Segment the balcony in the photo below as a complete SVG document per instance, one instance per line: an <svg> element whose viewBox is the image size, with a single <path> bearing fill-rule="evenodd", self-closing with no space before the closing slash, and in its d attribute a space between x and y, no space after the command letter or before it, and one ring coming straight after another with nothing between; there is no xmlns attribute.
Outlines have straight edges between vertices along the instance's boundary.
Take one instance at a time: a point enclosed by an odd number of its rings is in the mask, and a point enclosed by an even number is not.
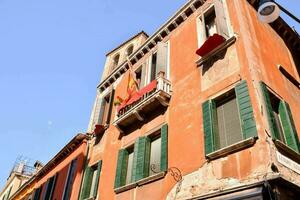
<svg viewBox="0 0 300 200"><path fill-rule="evenodd" d="M128 127L133 124L140 121L146 121L147 115L155 110L159 107L166 107L169 105L169 101L171 97L171 85L170 81L165 78L163 73L160 73L156 80L152 82L148 85L140 90L138 98L132 102L130 102L125 106L118 110L117 119L112 123L122 132Z"/></svg>

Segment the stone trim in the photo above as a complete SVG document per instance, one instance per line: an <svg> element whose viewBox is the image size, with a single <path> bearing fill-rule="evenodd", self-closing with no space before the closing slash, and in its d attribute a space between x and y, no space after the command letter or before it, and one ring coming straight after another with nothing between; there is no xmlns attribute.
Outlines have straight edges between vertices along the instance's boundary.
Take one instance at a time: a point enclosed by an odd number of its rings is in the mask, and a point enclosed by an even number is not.
<svg viewBox="0 0 300 200"><path fill-rule="evenodd" d="M165 177L166 173L166 172L162 171L164 172L160 172L151 176L145 178L133 183L128 184L124 186L117 188L114 189L115 193L117 194L134 188L140 186L156 181L161 179Z"/></svg>
<svg viewBox="0 0 300 200"><path fill-rule="evenodd" d="M212 51L203 57L202 57L196 61L197 66L201 66L202 65L207 61L213 57L213 56L229 47L230 46L235 43L236 39L236 36L232 36L220 45L217 47Z"/></svg>
<svg viewBox="0 0 300 200"><path fill-rule="evenodd" d="M282 153L293 160L298 163L300 163L300 154L295 151L289 147L281 141L276 139L273 139L273 141L275 145L275 146L278 150L278 151Z"/></svg>
<svg viewBox="0 0 300 200"><path fill-rule="evenodd" d="M258 138L259 137L253 137L246 139L226 147L218 150L206 155L206 158L209 160L213 160L218 158L223 157L246 148L253 146Z"/></svg>

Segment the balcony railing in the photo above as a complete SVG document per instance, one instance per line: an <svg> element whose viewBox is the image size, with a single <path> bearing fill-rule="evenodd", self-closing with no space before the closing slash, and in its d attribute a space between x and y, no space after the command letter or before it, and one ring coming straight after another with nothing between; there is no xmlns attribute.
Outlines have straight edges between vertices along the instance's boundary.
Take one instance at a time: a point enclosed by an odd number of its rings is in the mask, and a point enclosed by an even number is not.
<svg viewBox="0 0 300 200"><path fill-rule="evenodd" d="M169 105L169 101L171 97L171 85L170 81L165 78L164 77L163 73L160 73L156 80L156 86L152 89L142 94L141 94L140 98L132 103L127 105L119 110L117 115L117 119L114 121L114 125L123 133L123 129L129 126L135 122L138 121L144 121L147 114L155 109L160 106L164 106L165 107Z"/></svg>

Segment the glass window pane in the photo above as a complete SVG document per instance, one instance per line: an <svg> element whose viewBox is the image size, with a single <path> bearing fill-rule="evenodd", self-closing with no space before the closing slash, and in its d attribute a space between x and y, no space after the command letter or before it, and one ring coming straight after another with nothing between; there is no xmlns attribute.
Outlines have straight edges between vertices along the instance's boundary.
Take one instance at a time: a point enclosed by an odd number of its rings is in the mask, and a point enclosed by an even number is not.
<svg viewBox="0 0 300 200"><path fill-rule="evenodd" d="M230 145L240 141L243 139L242 136L241 124L240 123L239 114L237 106L236 98L234 98L217 107L218 130L218 144L219 144L218 148L222 148Z"/></svg>
<svg viewBox="0 0 300 200"><path fill-rule="evenodd" d="M150 170L149 175L152 175L156 173L154 172L158 172L160 171L160 167L161 151L161 138L157 138L151 142L150 161Z"/></svg>
<svg viewBox="0 0 300 200"><path fill-rule="evenodd" d="M133 152L130 152L128 156L128 162L127 169L126 180L126 184L129 184L131 181L132 172L133 158Z"/></svg>
<svg viewBox="0 0 300 200"><path fill-rule="evenodd" d="M90 190L89 197L92 197L93 196L93 192L95 188L96 183L97 171L95 168L92 175L92 181Z"/></svg>

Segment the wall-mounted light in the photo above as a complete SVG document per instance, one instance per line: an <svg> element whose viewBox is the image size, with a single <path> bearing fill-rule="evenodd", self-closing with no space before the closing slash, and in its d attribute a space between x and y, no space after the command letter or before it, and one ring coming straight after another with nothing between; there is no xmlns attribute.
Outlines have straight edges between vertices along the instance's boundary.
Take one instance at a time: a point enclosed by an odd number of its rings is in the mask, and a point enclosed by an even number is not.
<svg viewBox="0 0 300 200"><path fill-rule="evenodd" d="M300 20L295 16L279 4L273 0L260 0L259 3L258 13L257 14L260 21L266 23L271 23L275 21L279 16L280 15L280 11L282 11L288 15L290 17L299 23L300 23Z"/></svg>

